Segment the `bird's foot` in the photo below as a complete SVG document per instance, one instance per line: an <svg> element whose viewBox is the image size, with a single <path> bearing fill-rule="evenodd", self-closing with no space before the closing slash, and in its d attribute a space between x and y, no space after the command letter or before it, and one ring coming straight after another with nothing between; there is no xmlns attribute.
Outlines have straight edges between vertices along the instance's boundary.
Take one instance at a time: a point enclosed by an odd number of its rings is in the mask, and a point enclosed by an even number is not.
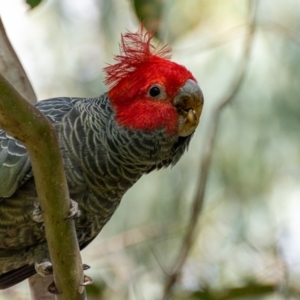
<svg viewBox="0 0 300 300"><path fill-rule="evenodd" d="M55 282L52 282L48 287L48 291L49 293L57 295L57 294L61 294L63 292L58 291L57 286L56 288ZM92 279L88 276L84 275L83 282L84 283L79 284L80 288L81 290L83 286L86 286L92 284Z"/></svg>
<svg viewBox="0 0 300 300"><path fill-rule="evenodd" d="M54 281L48 286L48 292L55 295L59 294L63 293L58 291Z"/></svg>
<svg viewBox="0 0 300 300"><path fill-rule="evenodd" d="M68 217L65 218L65 220L73 220L80 217L81 213L81 211L80 210L77 202L71 199L70 200L70 212L68 216Z"/></svg>
<svg viewBox="0 0 300 300"><path fill-rule="evenodd" d="M70 208L69 215L64 219L69 220L73 220L79 217L80 217L81 213L77 202L71 199L70 200ZM43 211L42 211L39 203L38 202L34 202L34 209L32 213L32 217L35 222L39 223L43 223L43 214L42 216Z"/></svg>
<svg viewBox="0 0 300 300"><path fill-rule="evenodd" d="M35 263L35 269L37 273L43 277L53 274L53 271L52 264L49 260L45 260L40 263Z"/></svg>
<svg viewBox="0 0 300 300"><path fill-rule="evenodd" d="M38 274L44 277L48 275L54 274L53 273L53 269L52 264L47 258L40 263L35 263L35 269ZM83 264L82 267L84 271L90 269L90 266L86 264Z"/></svg>

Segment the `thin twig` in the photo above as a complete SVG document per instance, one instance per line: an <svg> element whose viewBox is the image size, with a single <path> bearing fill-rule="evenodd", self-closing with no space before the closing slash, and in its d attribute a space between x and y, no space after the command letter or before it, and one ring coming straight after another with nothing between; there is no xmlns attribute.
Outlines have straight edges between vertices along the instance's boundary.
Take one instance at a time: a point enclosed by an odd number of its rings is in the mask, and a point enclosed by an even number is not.
<svg viewBox="0 0 300 300"><path fill-rule="evenodd" d="M299 47L300 45L300 38L299 34L291 29L284 26L279 23L270 21L267 22L262 24L260 24L260 28L264 30L272 32L278 35L280 35L284 37L295 44Z"/></svg>
<svg viewBox="0 0 300 300"><path fill-rule="evenodd" d="M177 48L171 48L177 53L179 52L184 53L188 53L189 54L202 52L209 51L213 50L217 48L222 47L232 42L234 42L241 38L241 34L237 31L242 31L245 27L249 27L247 23L243 23L228 29L227 30L220 33L215 34L215 35L203 40L202 42L198 42L195 44L187 47Z"/></svg>
<svg viewBox="0 0 300 300"><path fill-rule="evenodd" d="M227 94L217 103L212 112L208 127L209 129L204 143L205 147L200 164L199 183L192 206L191 214L186 233L182 241L179 253L175 261L172 272L167 278L165 285L163 299L165 300L169 298L170 294L180 275L183 267L195 241L195 238L198 233L197 230L197 226L199 222L199 217L202 211L208 175L211 163L214 146L217 134L220 117L223 110L233 99L239 90L245 78L250 58L256 26L256 15L257 1L249 0L249 9L251 17L249 23L248 32L245 39L243 55L235 76Z"/></svg>

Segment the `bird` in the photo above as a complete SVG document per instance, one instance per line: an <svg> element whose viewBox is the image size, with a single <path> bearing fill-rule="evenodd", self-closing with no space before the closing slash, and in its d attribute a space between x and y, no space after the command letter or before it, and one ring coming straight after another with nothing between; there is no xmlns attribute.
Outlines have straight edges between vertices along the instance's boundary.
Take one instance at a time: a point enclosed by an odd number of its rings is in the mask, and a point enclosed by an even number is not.
<svg viewBox="0 0 300 300"><path fill-rule="evenodd" d="M98 234L116 210L124 194L144 175L156 170L175 165L186 151L199 123L204 101L203 93L196 79L187 68L171 60L171 47L167 44L161 47L153 45L154 34L141 27L137 32L127 32L121 35L120 53L114 56L114 62L103 68L107 91L96 98L60 97L39 101L35 105L52 123L59 145L64 166L72 207L70 218L74 219L78 242L81 249L85 248ZM37 195L31 163L26 149L21 142L7 134L4 130L0 130L0 289L6 289L37 273L44 276L52 272L43 223L43 216Z"/></svg>

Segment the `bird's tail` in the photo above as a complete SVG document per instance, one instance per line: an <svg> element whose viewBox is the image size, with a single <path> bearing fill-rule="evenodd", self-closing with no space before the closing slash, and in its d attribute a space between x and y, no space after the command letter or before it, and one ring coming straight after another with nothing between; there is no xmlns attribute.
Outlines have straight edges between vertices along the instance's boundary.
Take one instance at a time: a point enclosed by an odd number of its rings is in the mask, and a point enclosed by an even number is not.
<svg viewBox="0 0 300 300"><path fill-rule="evenodd" d="M35 274L36 272L34 265L26 265L17 269L4 273L0 275L0 289L5 289L10 287L22 281Z"/></svg>

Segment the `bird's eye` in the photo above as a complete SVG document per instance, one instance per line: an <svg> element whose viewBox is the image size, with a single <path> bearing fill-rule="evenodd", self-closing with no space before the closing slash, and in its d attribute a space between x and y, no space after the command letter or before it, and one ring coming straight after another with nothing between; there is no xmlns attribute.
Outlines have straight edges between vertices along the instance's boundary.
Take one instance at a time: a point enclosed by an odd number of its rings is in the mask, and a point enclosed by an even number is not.
<svg viewBox="0 0 300 300"><path fill-rule="evenodd" d="M161 89L160 87L155 85L156 86L152 86L149 90L149 95L152 97L156 97L161 94Z"/></svg>

